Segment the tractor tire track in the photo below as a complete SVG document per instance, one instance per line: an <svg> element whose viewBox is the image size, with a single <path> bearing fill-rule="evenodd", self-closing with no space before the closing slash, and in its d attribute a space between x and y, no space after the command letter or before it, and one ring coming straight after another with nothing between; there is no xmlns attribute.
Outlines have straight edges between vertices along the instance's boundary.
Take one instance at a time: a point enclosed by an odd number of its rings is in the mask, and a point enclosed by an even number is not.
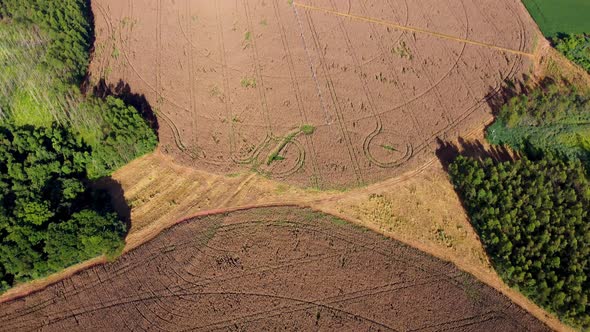
<svg viewBox="0 0 590 332"><path fill-rule="evenodd" d="M327 61L325 57L322 53L319 36L309 12L306 12L305 14L315 47L316 52L319 58L320 66L322 68L327 84L340 130L345 142L356 178L357 183L360 184L364 182L362 172L357 158L357 154L347 129L340 103L338 99L338 96L327 65Z"/></svg>

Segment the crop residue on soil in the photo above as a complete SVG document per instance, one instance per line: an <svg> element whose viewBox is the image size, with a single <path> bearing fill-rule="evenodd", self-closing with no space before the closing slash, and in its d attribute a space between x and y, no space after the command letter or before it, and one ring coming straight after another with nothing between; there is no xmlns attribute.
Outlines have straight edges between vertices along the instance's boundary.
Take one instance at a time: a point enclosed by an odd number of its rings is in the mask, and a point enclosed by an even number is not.
<svg viewBox="0 0 590 332"><path fill-rule="evenodd" d="M115 86L120 80L130 84L136 93L145 94L158 116L163 150L188 165L222 174L251 170L298 185L325 188L348 187L382 180L413 168L433 156L436 138L450 138L467 133L490 118L490 109L485 99L497 91L505 80L518 80L529 71L537 30L520 1L404 0L366 1L307 0L294 2L284 0L204 1L181 0L169 1L96 0L92 2L97 30L96 54L91 69L94 80L103 79Z"/></svg>
<svg viewBox="0 0 590 332"><path fill-rule="evenodd" d="M449 264L382 236L350 225L338 219L309 210L290 208L269 208L200 218L172 227L153 240L129 253L116 262L92 268L28 297L4 303L0 321L3 330L24 330L71 331L83 326L88 330L141 330L158 328L164 330L236 330L315 329L405 331L427 331L444 330L467 331L496 330L500 331L549 330L545 326L502 295Z"/></svg>

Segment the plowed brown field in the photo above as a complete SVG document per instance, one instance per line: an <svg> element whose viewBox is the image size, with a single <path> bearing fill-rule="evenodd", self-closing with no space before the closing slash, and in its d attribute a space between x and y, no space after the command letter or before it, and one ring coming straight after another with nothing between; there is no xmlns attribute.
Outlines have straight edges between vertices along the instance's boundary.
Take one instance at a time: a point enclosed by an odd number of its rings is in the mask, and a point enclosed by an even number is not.
<svg viewBox="0 0 590 332"><path fill-rule="evenodd" d="M145 94L158 113L163 150L184 163L205 170L223 174L252 169L272 177L303 186L333 188L359 185L385 179L418 166L434 154L436 137L450 138L465 134L489 120L491 110L485 100L497 91L505 80L520 80L531 68L531 58L538 31L519 0L479 1L449 0L387 0L383 1L341 0L254 0L234 1L94 0L93 4L97 35L96 52L92 67L93 80L104 78L109 83L128 82L134 91ZM315 130L310 136L297 131L304 125L314 126Z"/></svg>
<svg viewBox="0 0 590 332"><path fill-rule="evenodd" d="M451 264L441 261L395 241L353 226L333 217L308 210L292 208L269 208L252 210L191 220L165 231L155 239L125 255L117 262L89 269L33 295L3 304L0 316L0 331L42 330L46 331L101 330L119 331L130 330L202 331L207 330L248 331L276 330L401 331L545 331L549 329L495 290L480 283Z"/></svg>

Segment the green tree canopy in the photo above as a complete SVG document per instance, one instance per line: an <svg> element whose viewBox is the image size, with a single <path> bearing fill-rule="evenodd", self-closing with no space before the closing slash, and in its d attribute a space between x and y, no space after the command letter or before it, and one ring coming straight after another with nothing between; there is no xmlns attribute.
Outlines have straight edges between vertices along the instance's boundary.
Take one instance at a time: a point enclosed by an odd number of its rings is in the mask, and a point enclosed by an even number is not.
<svg viewBox="0 0 590 332"><path fill-rule="evenodd" d="M460 156L450 167L451 178L464 203L472 222L478 233L498 272L509 284L518 288L536 302L554 312L565 321L577 326L590 327L590 278L590 188L584 167L579 160L562 161L549 154L535 162L526 158L513 162L494 163L490 158L482 162Z"/></svg>
<svg viewBox="0 0 590 332"><path fill-rule="evenodd" d="M122 237L125 232L125 226L105 203L99 204L95 203L86 178L86 169L92 154L90 147L62 127L55 125L49 128L17 127L10 125L0 125L0 275L3 287L11 286L16 282L20 282L40 277L86 259L103 254L114 255L121 250L123 244Z"/></svg>

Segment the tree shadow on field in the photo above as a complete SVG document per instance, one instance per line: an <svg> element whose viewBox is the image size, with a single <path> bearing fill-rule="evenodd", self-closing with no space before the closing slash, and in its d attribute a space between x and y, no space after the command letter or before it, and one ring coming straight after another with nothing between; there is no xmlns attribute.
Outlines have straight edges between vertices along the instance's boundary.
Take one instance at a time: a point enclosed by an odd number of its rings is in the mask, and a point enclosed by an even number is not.
<svg viewBox="0 0 590 332"><path fill-rule="evenodd" d="M125 236L128 234L131 228L131 208L128 204L125 198L123 189L120 183L111 177L105 177L91 184L91 188L96 192L97 200L110 200L110 202L97 202L107 210L114 210L117 214L119 218L126 226L126 232Z"/></svg>
<svg viewBox="0 0 590 332"><path fill-rule="evenodd" d="M129 84L121 80L115 85L106 83L105 79L100 79L97 85L93 87L93 95L99 98L105 98L109 96L113 96L121 99L127 104L136 108L140 114L147 122L150 127L158 134L159 132L159 126L157 117L150 104L144 94L133 93Z"/></svg>
<svg viewBox="0 0 590 332"><path fill-rule="evenodd" d="M468 140L460 137L455 141L447 141L437 138L437 143L438 147L435 153L446 171L448 171L448 166L460 155L479 160L483 160L489 158L496 162L511 161L520 158L518 153L504 146L496 145L491 145L480 139ZM547 78L537 82L533 82L528 74L523 74L522 77L513 80L507 79L501 84L500 88L490 86L486 95L485 100L491 110L494 117L499 115L504 105L508 103L511 99L517 96L530 93L532 89L539 87L543 88L554 83L553 79ZM487 132L489 125L483 131Z"/></svg>
<svg viewBox="0 0 590 332"><path fill-rule="evenodd" d="M524 93L528 93L529 89L527 83L530 79L530 76L523 74L522 79L514 81L509 79L505 79L503 83L499 89L495 87L490 87L486 95L485 99L492 112L495 117L499 114L504 104L505 104L511 99L516 96Z"/></svg>
<svg viewBox="0 0 590 332"><path fill-rule="evenodd" d="M90 50L90 54L93 54L94 52L95 43L96 39L95 28L95 18L94 13L92 9L92 0L86 0L85 2L84 15L87 17L89 25L90 30L89 39Z"/></svg>
<svg viewBox="0 0 590 332"><path fill-rule="evenodd" d="M556 80L550 77L546 77L538 81L531 81L531 77L529 75L523 74L522 79L516 80L516 82L511 80L505 80L501 87L498 89L494 87L489 88L485 98L488 105L491 109L494 116L498 116L503 106L509 102L513 98L517 96L530 94L533 90L539 88L544 89L558 83ZM561 84L571 84L566 81L562 81Z"/></svg>
<svg viewBox="0 0 590 332"><path fill-rule="evenodd" d="M495 145L484 145L481 140L477 139L468 141L460 137L457 142L444 141L439 138L437 138L438 147L435 153L446 171L448 171L449 164L452 164L459 155L479 160L482 160L490 158L495 162L512 161L518 158L518 155L513 151L503 146Z"/></svg>
<svg viewBox="0 0 590 332"><path fill-rule="evenodd" d="M159 138L159 126L157 118L151 106L143 94L133 93L129 84L121 80L115 85L107 83L103 77L95 86L92 85L91 72L87 70L86 76L83 80L80 86L81 91L85 96L92 88L92 94L96 97L105 99L108 96L113 96L122 99L128 105L135 107L143 118L147 121L148 125L151 127ZM89 46L89 52L91 60L95 52L96 42L95 19L94 13L92 9L92 0L85 0L85 4L84 13L88 19L90 25Z"/></svg>

